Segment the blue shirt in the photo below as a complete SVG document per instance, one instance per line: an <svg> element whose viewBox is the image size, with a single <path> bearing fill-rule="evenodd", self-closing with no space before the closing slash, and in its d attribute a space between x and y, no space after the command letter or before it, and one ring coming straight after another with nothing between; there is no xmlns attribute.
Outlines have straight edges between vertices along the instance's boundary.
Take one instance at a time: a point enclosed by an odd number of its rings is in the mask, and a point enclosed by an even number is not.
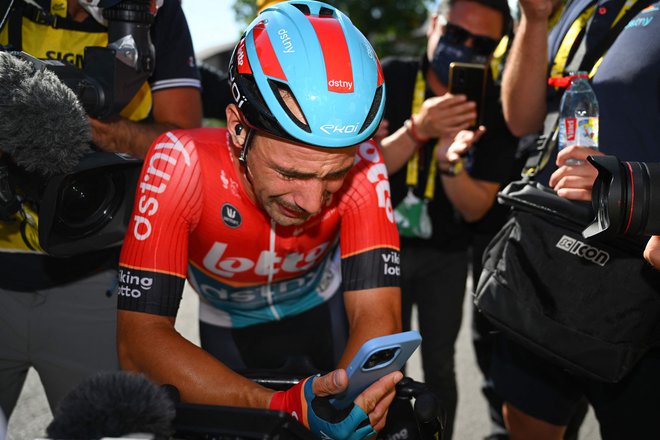
<svg viewBox="0 0 660 440"><path fill-rule="evenodd" d="M636 15L621 32L606 54L591 83L598 99L600 116L599 148L603 153L617 156L620 160L660 162L660 1L646 8ZM613 21L625 0L602 0L597 3L594 17L587 30L587 51L607 35ZM593 2L588 0L575 0L570 4L549 36L548 45L550 66L565 34L575 19ZM538 177L539 181L547 184L550 175L555 169L556 152L546 167Z"/></svg>

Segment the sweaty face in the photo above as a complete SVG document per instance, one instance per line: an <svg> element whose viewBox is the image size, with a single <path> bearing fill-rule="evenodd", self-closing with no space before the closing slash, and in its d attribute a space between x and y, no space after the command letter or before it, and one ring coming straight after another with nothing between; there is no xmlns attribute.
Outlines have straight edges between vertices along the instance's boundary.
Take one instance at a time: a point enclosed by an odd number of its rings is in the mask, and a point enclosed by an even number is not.
<svg viewBox="0 0 660 440"><path fill-rule="evenodd" d="M285 226L299 225L321 211L322 207L329 201L331 195L340 189L347 174L353 165L357 147L337 148L319 148L300 145L258 134L253 139L247 159L249 178L253 195L257 202L276 223Z"/></svg>

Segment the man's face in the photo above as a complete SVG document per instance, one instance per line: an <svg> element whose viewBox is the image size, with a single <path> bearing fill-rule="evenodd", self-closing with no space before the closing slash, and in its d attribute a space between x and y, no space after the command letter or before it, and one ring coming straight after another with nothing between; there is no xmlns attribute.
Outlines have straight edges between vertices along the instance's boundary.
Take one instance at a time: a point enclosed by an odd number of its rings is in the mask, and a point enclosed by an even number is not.
<svg viewBox="0 0 660 440"><path fill-rule="evenodd" d="M276 223L285 226L300 225L319 212L329 200L331 195L340 189L347 174L353 165L357 147L337 148L318 148L291 143L258 133L253 139L247 159L249 176L253 193L257 202Z"/></svg>
<svg viewBox="0 0 660 440"><path fill-rule="evenodd" d="M459 30L460 37L468 36L460 44L466 47L475 49L473 36L486 37L498 42L503 34L503 20L502 13L494 9L479 3L467 0L460 0L451 8L446 18L447 24L444 24L441 18L435 19L435 24L430 30L428 37L427 55L429 60L432 60L440 37L445 33L449 34L451 26L467 31L468 35ZM483 57L488 58L492 52Z"/></svg>

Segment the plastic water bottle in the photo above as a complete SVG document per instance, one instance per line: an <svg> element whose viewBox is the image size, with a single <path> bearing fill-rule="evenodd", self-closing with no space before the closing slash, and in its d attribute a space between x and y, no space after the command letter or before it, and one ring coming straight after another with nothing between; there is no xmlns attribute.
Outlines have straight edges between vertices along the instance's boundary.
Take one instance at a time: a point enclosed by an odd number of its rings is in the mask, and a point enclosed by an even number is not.
<svg viewBox="0 0 660 440"><path fill-rule="evenodd" d="M569 87L562 97L560 105L558 150L575 145L592 148L598 151L599 115L599 109L596 96L588 81L588 76L586 72L581 71L569 73L572 78ZM567 164L572 165L582 163L580 160L568 159Z"/></svg>

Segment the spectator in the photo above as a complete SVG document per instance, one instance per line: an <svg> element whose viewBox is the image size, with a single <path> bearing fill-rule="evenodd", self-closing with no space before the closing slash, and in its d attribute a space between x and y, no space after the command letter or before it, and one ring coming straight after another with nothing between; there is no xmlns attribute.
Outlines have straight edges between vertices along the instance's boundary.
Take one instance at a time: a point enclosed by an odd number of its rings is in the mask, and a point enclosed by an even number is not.
<svg viewBox="0 0 660 440"><path fill-rule="evenodd" d="M422 362L425 381L442 399L448 411L446 437L451 438L457 398L454 364L454 345L460 325L468 264L468 252L473 228L495 231L504 219L492 212L497 190L515 174L514 157L517 141L509 132L504 122L499 103L499 90L488 70L484 123L485 127L473 132L465 130L476 117L474 102L467 102L465 96L448 94L449 65L453 60L487 65L500 39L509 31L510 19L507 1L453 0L442 3L429 22L427 51L421 60L406 58L389 58L382 61L388 97L385 113L389 135L381 141L386 164L391 176L392 191L402 243L402 288L404 328L410 328L411 305L417 304L422 341ZM421 96L420 105L415 105L416 96ZM471 163L465 166L464 155ZM418 167L407 165L418 162ZM440 173L434 174L436 165Z"/></svg>
<svg viewBox="0 0 660 440"><path fill-rule="evenodd" d="M512 438L560 438L577 402L585 395L593 407L604 439L625 438L659 438L659 426L655 418L660 408L658 372L660 365L660 353L656 348L649 351L620 383L607 384L574 376L542 360L511 341L502 338L493 363L493 378L497 392L505 398L504 412ZM562 77L581 61L574 53L589 54L607 35L614 22L634 4L618 0L592 2L579 0L569 4L551 33L547 35L547 21L552 5L550 1L525 0L521 2L523 17L504 76L503 90L503 105L508 124L514 133L521 135L539 132L547 112L558 109L558 96L546 86L549 67L552 66L552 76ZM599 101L601 151L628 160L657 162L660 158L657 139L660 134L658 88L660 73L660 23L657 18L660 10L655 2L629 21L606 53L592 78L592 85ZM579 165L566 165L566 159L583 159L590 154L603 154L584 147L574 146L561 151L538 179L548 183L563 197L589 201L596 170L586 161ZM581 25L582 30L574 40L567 39L568 29ZM574 49L584 44L584 51ZM561 53L569 55L565 60Z"/></svg>
<svg viewBox="0 0 660 440"><path fill-rule="evenodd" d="M69 258L54 258L31 249L21 233L21 224L18 220L12 223L0 223L0 268L0 406L9 418L12 412L30 367L34 367L40 376L51 410L68 391L89 376L101 370L114 370L118 368L116 349L116 301L115 290L119 249L100 251ZM122 112L122 117L102 121L90 118L94 145L102 150L126 153L143 158L151 141L160 133L168 129L194 127L201 123L201 112L198 74L195 67L193 48L185 18L178 1L166 0L158 12L150 33L157 53L154 73L135 98ZM107 28L100 22L100 9L76 0L53 3L47 0L25 1L19 0L14 3L4 27L0 31L0 44L9 44L38 58L74 58L82 61L84 48L88 46L106 46L108 42Z"/></svg>
<svg viewBox="0 0 660 440"><path fill-rule="evenodd" d="M350 411L336 411L320 397L341 392L347 385L346 367L365 340L400 331L399 240L392 213L386 172L376 145L367 141L378 127L384 106L383 84L379 61L367 41L342 12L325 3L301 0L270 5L249 25L234 51L228 72L235 102L226 107L227 128L165 132L150 148L141 177L139 197L121 254L118 323L118 345L122 368L146 373L153 381L176 385L184 401L283 410L293 414L317 435L359 440L382 428L401 372L390 373L359 395ZM282 369L290 359L302 356L312 361L314 371L335 371L322 377L310 376L290 390L275 392L242 377L246 370ZM200 296L200 349L175 332L174 324L186 277Z"/></svg>

